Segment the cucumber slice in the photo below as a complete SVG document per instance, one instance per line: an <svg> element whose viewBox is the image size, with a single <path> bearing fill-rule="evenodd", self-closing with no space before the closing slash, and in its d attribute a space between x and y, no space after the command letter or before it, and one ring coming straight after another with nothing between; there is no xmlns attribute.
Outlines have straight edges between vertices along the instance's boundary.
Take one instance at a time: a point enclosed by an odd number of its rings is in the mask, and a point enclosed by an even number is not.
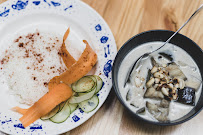
<svg viewBox="0 0 203 135"><path fill-rule="evenodd" d="M97 80L94 75L90 75L86 77L89 77L94 80L96 86L97 82Z"/></svg>
<svg viewBox="0 0 203 135"><path fill-rule="evenodd" d="M85 77L90 77L95 83L95 84L92 89L86 92L86 93L91 91L95 89L97 86L97 80L93 75L89 75ZM81 94L79 93L78 93L79 95Z"/></svg>
<svg viewBox="0 0 203 135"><path fill-rule="evenodd" d="M69 106L72 114L74 111L75 111L78 106L78 104L69 104Z"/></svg>
<svg viewBox="0 0 203 135"><path fill-rule="evenodd" d="M60 109L59 105L57 106L50 112L44 116L43 116L39 119L43 120L47 120L52 117L55 116Z"/></svg>
<svg viewBox="0 0 203 135"><path fill-rule="evenodd" d="M78 92L79 96L72 96L69 101L70 104L79 103L89 99L95 94L96 88L95 86L95 89L87 93L79 93Z"/></svg>
<svg viewBox="0 0 203 135"><path fill-rule="evenodd" d="M67 101L60 103L59 106L60 108L58 112L60 112L63 108Z"/></svg>
<svg viewBox="0 0 203 135"><path fill-rule="evenodd" d="M97 88L96 93L98 93L101 89L103 85L103 81L99 76L95 75L92 75L96 78L97 82Z"/></svg>
<svg viewBox="0 0 203 135"><path fill-rule="evenodd" d="M72 85L72 89L76 92L85 92L90 91L94 88L96 84L95 85L96 82L90 77L86 76L82 78L76 82Z"/></svg>
<svg viewBox="0 0 203 135"><path fill-rule="evenodd" d="M95 95L90 99L82 102L80 103L79 104L80 108L85 112L87 113L92 111L98 106L99 102L99 98Z"/></svg>
<svg viewBox="0 0 203 135"><path fill-rule="evenodd" d="M49 119L53 122L56 123L61 123L65 121L70 115L71 114L71 110L69 106L69 104L67 101L61 111L56 114L56 115Z"/></svg>

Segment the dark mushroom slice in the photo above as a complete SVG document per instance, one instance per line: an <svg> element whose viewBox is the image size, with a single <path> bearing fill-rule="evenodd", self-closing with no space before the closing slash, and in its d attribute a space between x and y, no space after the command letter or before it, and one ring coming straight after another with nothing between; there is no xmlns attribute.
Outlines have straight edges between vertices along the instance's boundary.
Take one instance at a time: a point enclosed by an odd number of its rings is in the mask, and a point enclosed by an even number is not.
<svg viewBox="0 0 203 135"><path fill-rule="evenodd" d="M151 59L151 63L153 67L154 66L158 67L159 65L154 58L154 57L149 58Z"/></svg>
<svg viewBox="0 0 203 135"><path fill-rule="evenodd" d="M142 107L142 108L136 111L136 114L145 114L145 107Z"/></svg>
<svg viewBox="0 0 203 135"><path fill-rule="evenodd" d="M165 58L170 61L173 61L173 56L170 54L168 54L164 52L160 52L159 54Z"/></svg>
<svg viewBox="0 0 203 135"><path fill-rule="evenodd" d="M150 68L148 71L148 73L146 78L146 82L148 82L150 79L152 75L151 72Z"/></svg>
<svg viewBox="0 0 203 135"><path fill-rule="evenodd" d="M136 108L140 108L134 103L136 102L131 102L130 105Z"/></svg>
<svg viewBox="0 0 203 135"><path fill-rule="evenodd" d="M164 96L161 91L156 91L155 88L151 87L147 89L144 95L145 98L156 98L163 99L164 97Z"/></svg>
<svg viewBox="0 0 203 135"><path fill-rule="evenodd" d="M129 89L126 96L126 100L129 101L132 99L133 94L132 93L132 89Z"/></svg>
<svg viewBox="0 0 203 135"><path fill-rule="evenodd" d="M160 104L161 107L165 108L169 108L170 102L167 100L163 99Z"/></svg>
<svg viewBox="0 0 203 135"><path fill-rule="evenodd" d="M173 62L169 64L166 68L166 69L169 73L169 76L173 78L175 77L185 80L183 81L187 80L186 76L184 74L176 63Z"/></svg>
<svg viewBox="0 0 203 135"><path fill-rule="evenodd" d="M195 89L193 88L188 87L184 87L184 89L178 89L178 97L177 102L184 104L189 105L195 106L195 97L196 99L195 94Z"/></svg>
<svg viewBox="0 0 203 135"><path fill-rule="evenodd" d="M165 108L160 105L154 104L147 101L146 104L146 106L150 114L159 121L164 122L168 121L169 120L168 117L169 112L169 108Z"/></svg>

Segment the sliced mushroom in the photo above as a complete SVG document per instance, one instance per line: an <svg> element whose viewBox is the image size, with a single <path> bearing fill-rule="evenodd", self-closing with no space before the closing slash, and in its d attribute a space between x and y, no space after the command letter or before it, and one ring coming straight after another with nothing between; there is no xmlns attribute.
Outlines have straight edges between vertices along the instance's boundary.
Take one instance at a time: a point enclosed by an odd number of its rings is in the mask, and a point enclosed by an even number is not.
<svg viewBox="0 0 203 135"><path fill-rule="evenodd" d="M168 54L164 52L160 52L159 54L165 58L170 61L173 61L173 58L171 54Z"/></svg>
<svg viewBox="0 0 203 135"><path fill-rule="evenodd" d="M158 67L159 64L158 64L154 58L155 57L151 57L151 62L152 66L154 66Z"/></svg>
<svg viewBox="0 0 203 135"><path fill-rule="evenodd" d="M160 104L161 107L168 108L170 104L171 103L167 100L163 99Z"/></svg>
<svg viewBox="0 0 203 135"><path fill-rule="evenodd" d="M146 106L150 114L153 114L151 115L159 121L163 121L162 122L168 121L168 118L169 108L162 107L162 105L159 105L151 103L147 101L146 104Z"/></svg>
<svg viewBox="0 0 203 135"><path fill-rule="evenodd" d="M176 77L184 80L188 80L187 79L183 72L182 72L177 64L173 62L174 63L170 63L168 67L166 67L166 70L170 71L169 72L169 76L173 77L172 78Z"/></svg>
<svg viewBox="0 0 203 135"><path fill-rule="evenodd" d="M126 96L126 100L129 101L132 99L133 95L132 89L129 89Z"/></svg>
<svg viewBox="0 0 203 135"><path fill-rule="evenodd" d="M136 111L136 114L144 114L145 112L145 107L142 108Z"/></svg>
<svg viewBox="0 0 203 135"><path fill-rule="evenodd" d="M138 106L134 103L136 102L131 102L130 105L136 108L138 108Z"/></svg>
<svg viewBox="0 0 203 135"><path fill-rule="evenodd" d="M195 103L195 97L196 99L195 94L195 89L194 88L186 87L183 89L179 89L178 92L178 97L177 102L178 102L189 105L193 105L194 107Z"/></svg>
<svg viewBox="0 0 203 135"><path fill-rule="evenodd" d="M194 88L196 91L198 90L201 84L201 82L197 80L198 81L189 81L189 80L185 82L185 85L188 87Z"/></svg>
<svg viewBox="0 0 203 135"><path fill-rule="evenodd" d="M152 75L151 72L150 68L148 71L148 73L146 78L146 82L148 82L150 79Z"/></svg>
<svg viewBox="0 0 203 135"><path fill-rule="evenodd" d="M164 96L161 91L156 91L155 88L151 87L147 89L144 95L145 98L158 98L163 99L164 97Z"/></svg>

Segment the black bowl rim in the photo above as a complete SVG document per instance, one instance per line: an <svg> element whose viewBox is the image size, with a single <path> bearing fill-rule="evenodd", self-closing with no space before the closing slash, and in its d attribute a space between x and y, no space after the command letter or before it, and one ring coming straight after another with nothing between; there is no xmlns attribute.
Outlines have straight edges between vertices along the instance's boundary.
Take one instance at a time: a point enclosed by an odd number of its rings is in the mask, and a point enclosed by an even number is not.
<svg viewBox="0 0 203 135"><path fill-rule="evenodd" d="M115 63L113 63L112 74L113 87L117 97L118 97L118 98L120 102L124 107L126 109L134 116L139 119L144 121L145 122L152 124L163 126L171 126L180 124L185 122L191 119L201 112L202 108L203 110L203 105L201 109L196 112L191 116L181 121L173 123L166 123L151 121L141 117L131 110L124 102L122 98L119 93L119 90L116 89L115 84L114 71ZM122 47L119 50L116 56L114 61L115 61L120 53L123 49L126 44L127 44L133 39L139 36L140 35L151 32L161 31L164 32L170 32L174 33L174 31L167 30L163 30L159 29L157 30L151 30L142 32L132 37L124 43ZM178 33L177 34L181 36L182 36L187 39L189 40L200 49L203 54L203 50L192 40L186 36L182 34Z"/></svg>

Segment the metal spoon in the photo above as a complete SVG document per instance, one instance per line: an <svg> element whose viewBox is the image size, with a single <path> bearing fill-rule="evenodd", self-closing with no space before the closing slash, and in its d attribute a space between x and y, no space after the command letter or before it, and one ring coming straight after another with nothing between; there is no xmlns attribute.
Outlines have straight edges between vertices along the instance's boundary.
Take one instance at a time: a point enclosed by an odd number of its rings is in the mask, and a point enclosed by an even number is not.
<svg viewBox="0 0 203 135"><path fill-rule="evenodd" d="M163 47L168 43L169 43L169 42L182 28L195 16L201 11L202 8L203 10L203 3L191 16L177 31L165 42L162 46L155 50L144 54L138 58L130 69L128 73L127 74L124 85L125 88L126 83L130 81L130 76L134 68L137 64L138 63L142 60L140 59L146 58L151 54L157 51Z"/></svg>

